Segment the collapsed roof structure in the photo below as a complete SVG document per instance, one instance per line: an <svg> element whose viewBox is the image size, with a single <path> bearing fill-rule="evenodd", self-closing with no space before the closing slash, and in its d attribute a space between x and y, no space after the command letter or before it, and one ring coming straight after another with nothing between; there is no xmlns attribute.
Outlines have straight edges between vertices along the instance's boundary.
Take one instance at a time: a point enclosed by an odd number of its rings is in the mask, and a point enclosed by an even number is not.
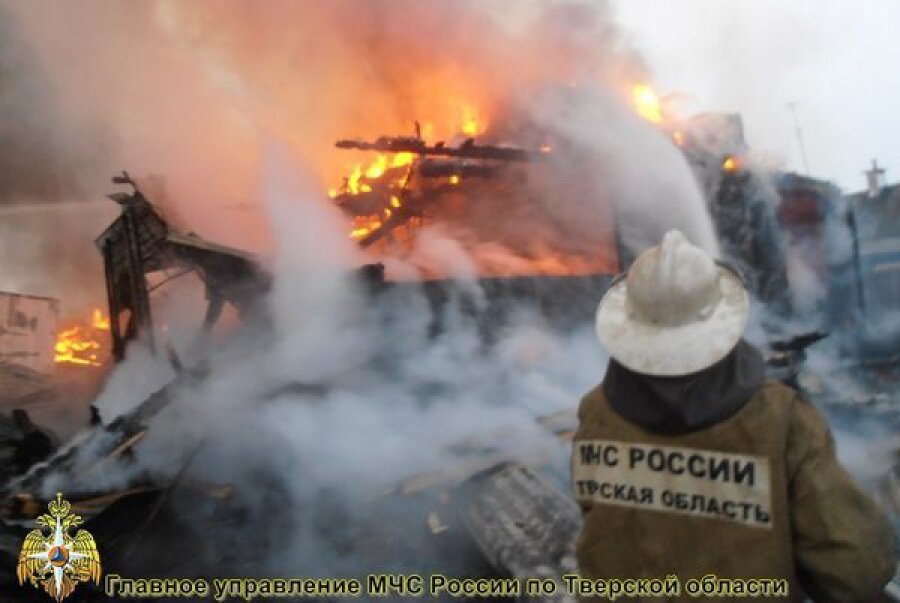
<svg viewBox="0 0 900 603"><path fill-rule="evenodd" d="M254 301L268 290L271 278L250 254L207 241L192 233L181 233L171 227L148 201L126 172L112 179L114 183L130 185L132 193L115 192L108 196L121 206L121 213L97 239L96 244L103 257L111 323L112 353L116 360L123 360L127 342L142 334L148 338L148 343L153 347L153 324L147 274L161 272L167 276L157 286L191 272L198 274L204 283L208 304L202 332L207 333L218 319L226 302L230 303L241 313L249 312Z"/></svg>

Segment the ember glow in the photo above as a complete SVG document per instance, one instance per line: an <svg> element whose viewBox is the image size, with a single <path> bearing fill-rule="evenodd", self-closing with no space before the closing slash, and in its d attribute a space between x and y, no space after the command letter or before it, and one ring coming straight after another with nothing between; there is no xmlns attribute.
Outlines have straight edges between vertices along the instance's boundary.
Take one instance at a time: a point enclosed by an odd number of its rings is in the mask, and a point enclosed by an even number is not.
<svg viewBox="0 0 900 603"><path fill-rule="evenodd" d="M103 360L106 335L110 328L110 321L100 309L93 309L91 321L80 324L76 324L68 328L60 330L54 347L55 355L54 361L58 364L71 364L85 366L101 366Z"/></svg>
<svg viewBox="0 0 900 603"><path fill-rule="evenodd" d="M477 110L472 107L464 106L462 110L462 124L460 129L463 134L472 137L480 135L484 133L486 129L486 124L479 117Z"/></svg>

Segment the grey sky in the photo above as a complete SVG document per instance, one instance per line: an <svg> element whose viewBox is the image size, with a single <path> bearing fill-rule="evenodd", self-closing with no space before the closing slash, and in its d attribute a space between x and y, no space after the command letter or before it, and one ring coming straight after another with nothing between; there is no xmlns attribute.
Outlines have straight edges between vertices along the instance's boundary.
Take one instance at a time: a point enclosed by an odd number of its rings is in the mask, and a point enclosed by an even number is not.
<svg viewBox="0 0 900 603"><path fill-rule="evenodd" d="M788 103L795 102L804 135L811 175L832 180L849 192L864 188L863 172L874 157L887 169L888 182L900 180L900 42L900 2L892 0L851 1L847 0L731 0L616 0L619 19L635 46L643 52L654 74L653 84L661 95L674 92L690 95L689 112L716 110L742 113L749 145L783 161L788 169L803 171Z"/></svg>

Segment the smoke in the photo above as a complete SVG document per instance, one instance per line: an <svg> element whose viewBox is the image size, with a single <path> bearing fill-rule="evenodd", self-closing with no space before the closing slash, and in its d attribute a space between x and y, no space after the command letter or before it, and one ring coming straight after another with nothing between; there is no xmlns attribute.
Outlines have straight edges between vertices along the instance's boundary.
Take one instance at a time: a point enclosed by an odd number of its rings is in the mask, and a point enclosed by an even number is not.
<svg viewBox="0 0 900 603"><path fill-rule="evenodd" d="M268 324L247 324L199 366L204 376L173 388L173 402L154 418L136 453L136 467L103 473L108 485L134 480L145 471L170 477L189 458L191 479L234 484L251 511L244 534L273 525L279 543L262 562L272 571L333 573L367 563L345 541L355 539L385 491L413 475L465 463L468 450L502 451L518 457L543 449L563 460L569 446L538 427L534 417L573 408L581 396L601 379L606 360L589 324L564 334L552 329L525 303L499 318L489 345L474 312L484 298L475 279L486 258L507 272L550 250L576 253L612 271L616 264L613 223L618 222L623 245L636 251L656 242L666 229L679 226L693 242L713 252L717 247L699 190L680 152L627 106L630 84L646 77L641 60L616 28L606 3L553 2L399 1L132 3L94 0L75 4L38 2L12 4L6 9L22 32L16 44L29 45L34 64L56 86L58 109L18 104L19 111L56 111L67 124L99 123L106 136L87 137L89 165L79 172L91 196L103 194L107 176L116 169L164 176L166 197L153 197L176 222L209 238L270 254L275 277ZM409 133L418 119L432 141L451 137L468 111L486 124L485 138L497 143L554 145L547 162L528 168L514 195L500 195L493 186L477 192L461 217L447 207L436 225L419 232L411 255L387 264L393 275L419 275L422 268L463 277L446 304L435 310L419 282L400 284L372 300L347 271L364 260L347 235L347 222L322 195L356 161L330 146L337 138ZM134 406L172 375L162 359L133 346L96 402L107 422ZM173 299L159 312L177 318L180 303ZM40 254L40 270L53 256Z"/></svg>
<svg viewBox="0 0 900 603"><path fill-rule="evenodd" d="M769 0L721 4L698 0L673 3L656 0L617 1L621 23L640 47L657 78L657 89L691 94L695 111L725 109L741 113L753 149L776 157L792 171L806 172L789 103L796 103L796 113L801 126L810 175L830 179L849 192L866 188L861 172L875 157L893 173L900 157L882 125L892 119L899 84L893 79L872 76L888 72L899 56L896 48L889 43L899 7L893 2L877 2L864 12L851 2L837 2L826 5L810 1L786 3ZM836 72L842 74L845 87L836 91L831 82ZM852 120L834 119L849 112L856 117ZM791 39L804 39L802 48L792 44Z"/></svg>
<svg viewBox="0 0 900 603"><path fill-rule="evenodd" d="M644 247L669 227L678 226L703 247L715 248L701 200L682 157L662 135L642 122L629 107L631 85L647 77L641 58L615 24L608 4L580 2L366 2L347 0L326 3L274 1L262 7L239 0L197 4L165 0L127 5L106 0L93 0L77 5L42 2L8 4L4 10L18 35L6 41L12 52L29 56L28 62L9 75L21 90L8 117L21 122L60 123L62 128L23 128L16 136L38 145L51 160L74 166L81 195L98 198L107 192L109 175L125 167L136 175L159 175L166 193L151 196L178 226L222 243L270 254L275 243L260 194L263 167L261 139L281 139L296 165L312 173L321 188L314 202L326 202L323 193L365 157L333 148L332 141L346 137L374 138L384 134L409 134L418 120L428 141L451 140L466 119L477 119L483 141L535 147L550 140L557 150L545 166L530 166L515 187L472 190L465 212L453 219L449 206L437 209L446 235L468 249L482 273L494 266L542 271L615 271L618 267L613 223L625 223L621 243L633 251ZM557 261L540 263L553 249Z"/></svg>
<svg viewBox="0 0 900 603"><path fill-rule="evenodd" d="M695 178L679 150L652 125L635 117L631 108L614 101L607 89L593 88L573 97L554 98L537 109L556 131L570 140L587 156L585 177L586 187L578 196L605 194L604 205L611 210L606 218L618 225L620 241L633 253L658 243L667 230L678 227L694 244L717 256L715 236L705 203ZM574 218L573 223L592 224L587 216L581 215Z"/></svg>
<svg viewBox="0 0 900 603"><path fill-rule="evenodd" d="M753 299L747 338L765 350L771 342L817 331L828 335L804 351L785 369L780 369L779 379L793 373L801 395L812 401L826 416L833 431L839 460L863 487L880 495L885 477L896 462L898 419L892 377L882 371L893 351L888 341L895 341L899 322L896 316L862 312L859 306L853 268L853 239L848 225L845 200L834 195L820 201L823 212L819 233L798 228L785 243L782 253L786 261L792 312L787 314ZM764 171L754 175L763 184L771 178ZM777 191L765 194L764 199L778 199ZM874 361L867 367L866 359Z"/></svg>
<svg viewBox="0 0 900 603"><path fill-rule="evenodd" d="M0 290L47 296L62 300L62 319L89 316L90 310L103 304L103 272L101 258L94 245L94 239L116 215L117 207L111 202L86 202L75 201L59 203L20 204L9 207L0 206L0 252L4 258L0 270Z"/></svg>
<svg viewBox="0 0 900 603"><path fill-rule="evenodd" d="M372 298L340 267L356 253L331 209L314 202L318 183L297 175L282 146L268 144L265 196L277 242L276 281L270 301L271 325L250 325L207 359L205 377L175 389L175 400L152 420L137 452L136 467L104 471L103 484L127 483L146 473L171 476L191 456L189 479L238 485L238 497L252 510L245 520L245 535L264 533L273 522L278 542L259 563L268 572L296 572L299 566L310 575L369 570L390 562L391 566L447 568L447 560L404 555L372 560L364 555L372 508L421 506L423 500L384 494L417 474L463 466L484 455L503 453L519 459L566 459L569 444L537 425L536 417L569 409L601 379L606 360L589 324L569 333L554 332L525 304L514 308L510 316L498 317L493 344L486 343L477 314L463 301L478 293L476 280L461 284L444 307L436 311L416 283L401 284ZM115 373L97 403L107 421L135 404L167 376L161 359L149 359L136 347ZM400 519L380 516L378 530L400 529ZM407 525L403 528L426 535L426 525ZM438 333L433 329L435 319L444 325ZM444 492L453 481L437 485Z"/></svg>
<svg viewBox="0 0 900 603"><path fill-rule="evenodd" d="M0 204L4 205L34 201L56 201L77 196L85 183L78 173L102 154L106 140L101 124L90 119L72 119L59 95L60 91L52 74L43 68L33 48L19 29L13 8L0 4L0 78L5 84L0 90L0 135L5 151L0 159Z"/></svg>

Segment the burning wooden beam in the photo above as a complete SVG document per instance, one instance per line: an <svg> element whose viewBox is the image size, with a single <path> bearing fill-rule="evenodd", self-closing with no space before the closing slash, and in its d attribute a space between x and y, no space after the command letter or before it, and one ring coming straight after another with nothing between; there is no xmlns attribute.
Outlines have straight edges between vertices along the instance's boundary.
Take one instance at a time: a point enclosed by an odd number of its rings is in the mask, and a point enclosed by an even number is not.
<svg viewBox="0 0 900 603"><path fill-rule="evenodd" d="M338 140L335 144L336 148L396 153L407 152L422 156L433 156L456 157L489 160L524 162L531 161L539 158L544 154L515 147L476 144L473 138L468 138L460 145L456 147L445 146L443 142L439 142L433 145L429 145L421 138L409 136L382 136L371 142L356 140Z"/></svg>
<svg viewBox="0 0 900 603"><path fill-rule="evenodd" d="M358 219L351 233L361 247L365 248L381 240L411 218L421 216L423 208L458 185L464 178L492 178L502 169L498 162L528 162L546 155L546 149L537 152L515 147L477 144L472 137L457 146L448 146L441 142L430 145L422 139L417 126L416 136L382 136L373 141L339 140L335 143L337 148L381 152L379 159L366 169L358 165L341 189L333 189L329 194L342 209ZM419 187L409 184L414 177L420 183L426 180L446 180L446 185ZM389 161L386 154L394 154L395 160ZM402 169L403 176L397 176L397 171Z"/></svg>

